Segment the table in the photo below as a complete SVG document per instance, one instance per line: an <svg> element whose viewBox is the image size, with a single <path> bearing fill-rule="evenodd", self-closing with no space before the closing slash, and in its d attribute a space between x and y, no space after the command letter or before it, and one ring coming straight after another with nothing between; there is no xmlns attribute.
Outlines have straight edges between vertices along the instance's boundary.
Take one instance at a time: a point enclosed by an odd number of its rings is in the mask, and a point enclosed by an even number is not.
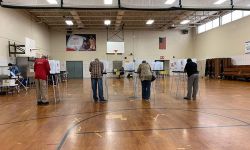
<svg viewBox="0 0 250 150"><path fill-rule="evenodd" d="M18 84L14 84L12 85L0 85L0 92L3 92L5 88L6 89L7 95L10 91L13 95L15 89L17 92L18 94L19 92L19 85Z"/></svg>

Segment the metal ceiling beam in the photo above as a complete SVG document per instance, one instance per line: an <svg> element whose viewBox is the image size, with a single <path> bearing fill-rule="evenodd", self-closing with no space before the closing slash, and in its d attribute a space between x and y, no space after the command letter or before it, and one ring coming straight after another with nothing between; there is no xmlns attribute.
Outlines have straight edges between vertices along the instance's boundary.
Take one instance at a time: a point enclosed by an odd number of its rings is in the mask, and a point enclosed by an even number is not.
<svg viewBox="0 0 250 150"><path fill-rule="evenodd" d="M74 20L76 21L79 28L82 28L84 26L80 18L80 17L77 12L73 10L74 11L70 11L71 15L72 15Z"/></svg>
<svg viewBox="0 0 250 150"><path fill-rule="evenodd" d="M45 16L39 15L36 17L41 18L61 18L62 16L61 15L51 16L50 16L46 14ZM85 16L77 15L80 17L84 17L88 18L86 17L91 18L98 18L96 17L100 18L99 17L103 18L104 17L108 17L104 15L100 16ZM108 16L111 17L115 18L117 16ZM67 17L73 17L71 16L64 16Z"/></svg>
<svg viewBox="0 0 250 150"><path fill-rule="evenodd" d="M85 7L87 8L81 7L63 7L61 8L61 6L57 7L44 6L38 7L34 5L35 6L28 6L14 5L2 4L1 2L1 7L7 8L20 9L60 9L60 8L66 10L73 10L71 9L78 10L114 10L127 10L144 11L153 11L151 12L158 11L164 11L181 10L198 11L212 11L229 10L250 10L250 8L240 7L231 7L213 8L200 8L192 7L194 8L184 7L180 7L162 8L130 8L124 7L118 8L93 8Z"/></svg>
<svg viewBox="0 0 250 150"><path fill-rule="evenodd" d="M63 0L61 0L60 6L55 6L49 7L52 5L46 5L39 7L39 6L34 4L34 5L29 6L21 5L13 5L6 3L4 4L1 0L0 3L1 6L7 8L27 9L67 9L88 10L127 10L146 11L162 11L179 10L183 10L202 11L210 11L217 10L215 11L226 10L250 10L250 8L246 6L242 6L239 8L235 8L234 2L237 0L229 0L231 1L230 5L225 6L220 8L214 7L213 8L209 7L199 7L201 8L194 7L192 8L183 6L182 1L184 0L179 0L179 6L175 7L163 8L143 8L139 7L137 8L125 7L121 4L120 0L118 0L118 5L113 7L107 8L105 6L101 8L102 7L97 8L93 7L87 7L87 5L84 7L79 7L79 5L77 5L74 7L70 7L64 6Z"/></svg>
<svg viewBox="0 0 250 150"><path fill-rule="evenodd" d="M93 12L100 12L100 10L93 10L95 9L91 10L87 10L81 9L83 10L79 9L79 10L73 8L71 9L30 9L29 11L33 13L48 12L48 13L59 12L69 12L73 10L77 11L79 13L88 11ZM103 10L101 11L113 12L117 12L117 10Z"/></svg>
<svg viewBox="0 0 250 150"><path fill-rule="evenodd" d="M129 19L125 19L121 21L124 22L145 22L148 20L146 19L141 19L135 20ZM103 24L103 20L93 20L87 19L89 20L78 20L82 22L82 23L87 22L97 22ZM155 19L156 24L158 22L165 22L174 21L171 19ZM48 20L44 22L50 23L63 22L64 22L63 18L62 20L56 20L48 21ZM174 19L177 21L183 21L180 19ZM115 22L117 20L112 20L111 18L111 22Z"/></svg>
<svg viewBox="0 0 250 150"><path fill-rule="evenodd" d="M53 16L52 14L52 16L48 15L44 14L46 15L39 15L36 17L41 18L62 18L63 16L64 15L57 15ZM108 17L104 15L95 16L97 15L91 16L86 16L78 15L79 17L84 18L97 18L102 17L100 18L106 17ZM138 15L128 16L124 15L123 18L126 17L148 17L143 15ZM153 15L150 17L156 17L154 18L159 17L163 17L164 14L160 15ZM176 16L180 16L182 15L176 14L177 15L172 14L167 16L168 17ZM218 15L195 15L198 16L220 16ZM107 16L109 17L114 18L118 17L114 15L114 16ZM64 16L66 17L73 17L71 16ZM166 13L165 15L167 15Z"/></svg>
<svg viewBox="0 0 250 150"><path fill-rule="evenodd" d="M73 30L78 29L80 30L85 29L106 29L106 27L104 26L97 26L95 27L85 27L81 29L80 29L76 27L67 28L63 27L50 27L50 29L61 29L70 30L75 29ZM156 29L156 28L151 26L145 27L132 27L128 26L123 28L130 29ZM109 28L114 30L115 28L116 27L111 27ZM104 31L106 30L101 30ZM157 29L159 29L158 27Z"/></svg>
<svg viewBox="0 0 250 150"><path fill-rule="evenodd" d="M160 24L155 24L151 26L141 25L131 24L127 24L123 26L126 27L154 27L162 25ZM102 26L105 27L104 25L98 24L84 24L86 25L82 28L88 27L92 27L90 26L95 27L97 26L102 27ZM69 26L65 24L50 24L49 26L53 27L54 26L59 26L57 27L63 26L68 28ZM79 28L75 25L69 27L72 28L74 27ZM110 27L115 27L115 25L110 25Z"/></svg>
<svg viewBox="0 0 250 150"><path fill-rule="evenodd" d="M36 16L29 12L30 11L24 10L24 13L28 15L36 22L41 22L41 19L36 17Z"/></svg>
<svg viewBox="0 0 250 150"><path fill-rule="evenodd" d="M117 15L115 23L115 27L116 25L115 30L119 30L120 27L122 22L122 19L125 13L125 11L119 11L118 10Z"/></svg>
<svg viewBox="0 0 250 150"><path fill-rule="evenodd" d="M191 12L189 12L189 13L184 11L185 12L181 12L183 13L177 15L176 13L176 15L172 20L171 24L166 24L159 28L162 30L165 30L170 27L176 27L174 26L179 25L180 21L183 20L183 17L184 19L187 14L188 13L188 15L191 15Z"/></svg>

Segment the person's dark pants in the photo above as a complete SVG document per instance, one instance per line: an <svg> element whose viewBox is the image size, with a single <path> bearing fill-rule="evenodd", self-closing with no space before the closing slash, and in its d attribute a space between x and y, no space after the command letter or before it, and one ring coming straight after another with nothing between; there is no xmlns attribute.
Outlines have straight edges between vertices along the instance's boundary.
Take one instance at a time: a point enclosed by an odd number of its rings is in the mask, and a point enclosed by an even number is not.
<svg viewBox="0 0 250 150"><path fill-rule="evenodd" d="M146 100L150 99L150 95L151 81L149 80L143 80L145 81L141 81L142 89L142 98Z"/></svg>
<svg viewBox="0 0 250 150"><path fill-rule="evenodd" d="M93 95L94 100L97 101L98 100L97 93L97 87L98 85L98 90L99 100L104 100L103 93L103 85L102 78L91 78L92 87Z"/></svg>

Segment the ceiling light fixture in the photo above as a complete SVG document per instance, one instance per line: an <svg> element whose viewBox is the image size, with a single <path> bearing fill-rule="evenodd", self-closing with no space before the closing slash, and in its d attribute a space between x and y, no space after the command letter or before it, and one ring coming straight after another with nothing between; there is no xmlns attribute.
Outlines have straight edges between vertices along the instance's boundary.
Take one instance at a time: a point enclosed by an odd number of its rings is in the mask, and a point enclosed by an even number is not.
<svg viewBox="0 0 250 150"><path fill-rule="evenodd" d="M191 21L189 20L184 20L179 23L185 25L183 24L187 24Z"/></svg>
<svg viewBox="0 0 250 150"><path fill-rule="evenodd" d="M65 23L70 26L72 26L74 24L72 20L66 20Z"/></svg>
<svg viewBox="0 0 250 150"><path fill-rule="evenodd" d="M147 20L146 24L149 25L153 24L154 22L154 20L150 20L152 19L148 20Z"/></svg>
<svg viewBox="0 0 250 150"><path fill-rule="evenodd" d="M174 3L176 0L168 0L164 3L167 5L170 5Z"/></svg>
<svg viewBox="0 0 250 150"><path fill-rule="evenodd" d="M113 2L113 0L104 0L104 4L107 5L111 5Z"/></svg>
<svg viewBox="0 0 250 150"><path fill-rule="evenodd" d="M214 1L214 5L219 5L225 2L226 1L228 0L219 0L215 2Z"/></svg>
<svg viewBox="0 0 250 150"><path fill-rule="evenodd" d="M52 5L58 4L57 0L48 0L46 1L50 4L54 4Z"/></svg>
<svg viewBox="0 0 250 150"><path fill-rule="evenodd" d="M105 20L104 22L105 26L106 24L107 26L111 24L111 20Z"/></svg>

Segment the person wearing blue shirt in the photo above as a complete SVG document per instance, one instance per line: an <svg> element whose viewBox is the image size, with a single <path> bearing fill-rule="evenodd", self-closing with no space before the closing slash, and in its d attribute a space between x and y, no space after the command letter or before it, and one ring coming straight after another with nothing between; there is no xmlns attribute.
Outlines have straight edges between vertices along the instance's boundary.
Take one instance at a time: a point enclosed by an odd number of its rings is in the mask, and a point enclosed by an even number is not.
<svg viewBox="0 0 250 150"><path fill-rule="evenodd" d="M18 75L20 73L18 67L16 65L9 63L8 66L9 66L10 74L11 77L14 76Z"/></svg>

